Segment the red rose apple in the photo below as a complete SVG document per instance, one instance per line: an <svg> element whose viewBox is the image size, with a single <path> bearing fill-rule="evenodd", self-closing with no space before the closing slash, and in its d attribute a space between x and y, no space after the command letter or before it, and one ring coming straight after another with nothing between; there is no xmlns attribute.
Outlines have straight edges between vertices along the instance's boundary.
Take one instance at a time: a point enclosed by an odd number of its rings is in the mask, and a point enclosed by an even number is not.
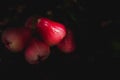
<svg viewBox="0 0 120 80"><path fill-rule="evenodd" d="M9 28L5 30L2 34L2 41L7 49L8 49L13 52L18 52L23 50L27 44L28 40L29 41L31 34L30 30L29 30L25 28L21 27L19 28Z"/></svg>
<svg viewBox="0 0 120 80"><path fill-rule="evenodd" d="M37 19L36 17L32 16L28 18L25 23L25 27L30 29L31 30L35 28L35 23Z"/></svg>
<svg viewBox="0 0 120 80"><path fill-rule="evenodd" d="M43 39L44 42L45 40L45 44L46 43L50 46L56 45L57 44L65 37L66 33L66 29L64 25L60 23L56 22L46 18L38 18L36 25L38 32L41 36Z"/></svg>
<svg viewBox="0 0 120 80"><path fill-rule="evenodd" d="M26 48L25 53L25 57L26 61L30 64L38 64L40 59L42 61L43 61L48 58L48 57L50 53L50 51L49 46L42 42L36 39L32 39L28 47Z"/></svg>
<svg viewBox="0 0 120 80"><path fill-rule="evenodd" d="M71 30L67 30L67 33L65 37L57 46L62 52L66 53L70 53L74 51L75 49L75 45L74 38L73 34Z"/></svg>

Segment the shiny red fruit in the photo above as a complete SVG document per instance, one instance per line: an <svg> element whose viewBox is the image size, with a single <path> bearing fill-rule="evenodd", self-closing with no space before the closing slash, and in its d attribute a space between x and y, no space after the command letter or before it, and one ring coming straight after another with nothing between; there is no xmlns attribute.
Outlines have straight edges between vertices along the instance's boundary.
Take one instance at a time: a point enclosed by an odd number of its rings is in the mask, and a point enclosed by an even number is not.
<svg viewBox="0 0 120 80"><path fill-rule="evenodd" d="M43 42L44 40L46 44L47 43L50 47L51 46L58 44L65 36L66 34L66 29L64 25L60 23L56 22L46 18L39 18L37 21L36 25L38 32L41 36L43 38Z"/></svg>
<svg viewBox="0 0 120 80"><path fill-rule="evenodd" d="M57 46L62 52L67 53L72 53L75 49L76 45L75 47L74 37L73 34L71 30L67 30L67 33L65 37Z"/></svg>
<svg viewBox="0 0 120 80"><path fill-rule="evenodd" d="M30 64L38 64L40 59L41 62L42 61L46 60L48 57L50 53L50 51L49 46L42 42L36 39L32 39L28 47L25 51L25 57L26 61Z"/></svg>
<svg viewBox="0 0 120 80"><path fill-rule="evenodd" d="M23 50L27 44L27 43L29 40L31 36L31 31L25 28L21 27L22 28L9 28L5 30L2 34L2 41L7 49L13 52L18 52Z"/></svg>

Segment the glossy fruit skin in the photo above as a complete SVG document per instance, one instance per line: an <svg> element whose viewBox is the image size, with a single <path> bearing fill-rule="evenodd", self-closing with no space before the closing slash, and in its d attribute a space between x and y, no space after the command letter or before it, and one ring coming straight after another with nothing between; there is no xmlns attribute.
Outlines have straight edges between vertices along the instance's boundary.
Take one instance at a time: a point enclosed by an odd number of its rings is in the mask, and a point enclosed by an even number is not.
<svg viewBox="0 0 120 80"><path fill-rule="evenodd" d="M43 38L43 41L46 41L44 42L50 46L56 45L57 44L65 37L66 33L66 29L64 25L60 23L53 21L47 18L38 18L36 25L39 35Z"/></svg>
<svg viewBox="0 0 120 80"><path fill-rule="evenodd" d="M38 61L43 61L47 59L50 54L50 50L49 46L42 42L34 38L33 38L29 44L30 45L26 48L25 53L25 60L30 64L37 64L40 62Z"/></svg>
<svg viewBox="0 0 120 80"><path fill-rule="evenodd" d="M67 33L65 37L57 46L61 51L67 54L70 53L74 52L76 47L74 39L74 36L71 30L69 29L68 28Z"/></svg>
<svg viewBox="0 0 120 80"><path fill-rule="evenodd" d="M21 51L26 47L27 43L28 42L29 42L30 37L31 39L31 31L25 28L21 27L17 28L7 28L2 34L2 38L1 38L3 43L7 49L11 51L12 52L20 52Z"/></svg>

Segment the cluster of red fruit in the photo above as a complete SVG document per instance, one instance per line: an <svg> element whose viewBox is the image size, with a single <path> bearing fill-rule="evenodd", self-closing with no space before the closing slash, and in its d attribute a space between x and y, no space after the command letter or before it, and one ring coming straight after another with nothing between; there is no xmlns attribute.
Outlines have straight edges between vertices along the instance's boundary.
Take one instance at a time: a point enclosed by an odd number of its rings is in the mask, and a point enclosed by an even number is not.
<svg viewBox="0 0 120 80"><path fill-rule="evenodd" d="M47 18L40 17L34 18L35 17L31 17L25 22L25 26L24 27L12 28L8 28L3 32L2 37L2 41L7 49L13 52L19 52L23 50L24 48L25 52L25 58L27 62L31 64L35 64L39 63L39 60L43 61L48 58L48 57L50 54L50 48L51 46L55 46L64 53L70 53L74 51L75 49L75 44L73 39L73 35L71 30L66 28L64 25L58 22L51 20ZM34 36L32 36L33 32L34 32L35 32L39 35L40 39ZM34 31L33 31L33 27L34 27Z"/></svg>

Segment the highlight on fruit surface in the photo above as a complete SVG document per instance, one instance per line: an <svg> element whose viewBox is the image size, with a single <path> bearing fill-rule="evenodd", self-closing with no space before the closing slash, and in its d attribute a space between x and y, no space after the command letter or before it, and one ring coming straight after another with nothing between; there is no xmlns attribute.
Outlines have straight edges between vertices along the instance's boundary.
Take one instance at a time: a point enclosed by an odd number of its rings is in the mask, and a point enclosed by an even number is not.
<svg viewBox="0 0 120 80"><path fill-rule="evenodd" d="M39 34L43 39L44 42L50 46L56 45L57 44L65 37L66 33L66 29L64 25L58 22L53 21L47 18L38 18L37 23L36 21L36 26Z"/></svg>
<svg viewBox="0 0 120 80"><path fill-rule="evenodd" d="M25 53L25 60L30 64L37 64L40 62L38 61L43 61L47 59L50 54L50 50L49 46L42 42L34 38L33 38L29 44L30 45L26 48Z"/></svg>
<svg viewBox="0 0 120 80"><path fill-rule="evenodd" d="M17 28L7 28L2 34L2 38L1 38L3 43L7 49L13 52L20 52L21 51L26 47L27 43L29 40L31 36L31 31L25 28L21 27Z"/></svg>
<svg viewBox="0 0 120 80"><path fill-rule="evenodd" d="M71 53L75 51L75 47L76 47L74 40L74 36L71 30L69 29L68 28L67 33L65 37L57 46L62 52L67 53Z"/></svg>

